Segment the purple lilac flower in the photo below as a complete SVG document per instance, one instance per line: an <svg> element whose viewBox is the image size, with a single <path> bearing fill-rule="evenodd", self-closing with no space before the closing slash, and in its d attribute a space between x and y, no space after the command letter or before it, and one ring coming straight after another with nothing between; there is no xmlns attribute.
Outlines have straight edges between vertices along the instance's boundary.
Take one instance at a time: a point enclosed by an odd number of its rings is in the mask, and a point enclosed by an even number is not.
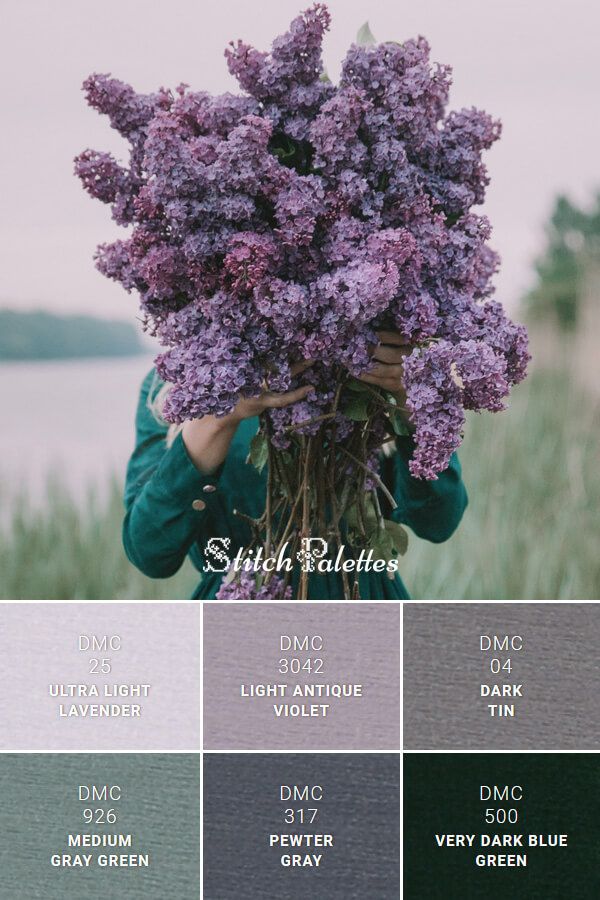
<svg viewBox="0 0 600 900"><path fill-rule="evenodd" d="M216 595L216 599L225 600L248 601L252 600L263 601L292 600L292 590L290 586L285 587L283 580L277 576L273 576L268 583L258 586L254 575L245 571L241 571L235 580L228 582L223 582Z"/></svg>
<svg viewBox="0 0 600 900"><path fill-rule="evenodd" d="M420 478L435 479L440 471L446 468L452 454L460 444L464 415L458 378L453 369L456 365L454 346L444 341L415 351L404 362L405 383L407 398L407 406L416 429L415 434L416 451L409 465L411 473Z"/></svg>
<svg viewBox="0 0 600 900"><path fill-rule="evenodd" d="M110 205L115 222L132 227L128 238L99 246L95 262L102 273L139 294L145 325L166 347L156 363L161 376L172 384L165 412L173 422L208 414L227 415L242 396L258 395L265 386L282 391L309 381L314 388L302 404L269 413L274 442L282 448L290 443L290 425L309 435L320 426L306 423L329 412L340 366L358 375L368 367L377 328L395 328L417 348L404 363L408 404L415 430L414 476L435 479L460 443L465 409L501 410L511 386L524 379L528 358L526 329L510 321L492 291L499 260L491 246L489 220L473 211L484 199L489 178L482 156L500 136L500 123L476 108L447 111L451 69L432 63L426 39L349 48L338 87L323 76L322 41L331 19L325 5L317 3L296 18L267 53L238 41L226 50L227 65L245 93L214 96L182 86L145 95L109 75L91 75L83 85L89 101L130 144L128 166L106 153L86 150L75 161L76 172L90 195ZM343 415L345 388L338 411L326 427L340 442L360 426ZM289 361L309 357L319 361L299 379L292 378ZM384 430L372 424L369 452L384 438Z"/></svg>

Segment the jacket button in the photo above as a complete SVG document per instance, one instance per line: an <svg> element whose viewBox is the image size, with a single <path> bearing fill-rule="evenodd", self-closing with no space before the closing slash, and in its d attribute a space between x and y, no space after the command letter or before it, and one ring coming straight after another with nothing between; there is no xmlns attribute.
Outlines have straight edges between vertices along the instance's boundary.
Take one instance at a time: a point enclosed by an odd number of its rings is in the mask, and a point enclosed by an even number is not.
<svg viewBox="0 0 600 900"><path fill-rule="evenodd" d="M203 492L207 493L211 493L216 491L216 486L212 484L205 484L203 488Z"/></svg>
<svg viewBox="0 0 600 900"><path fill-rule="evenodd" d="M192 502L192 506L194 510L201 511L205 509L206 505L206 503L201 499L196 499Z"/></svg>

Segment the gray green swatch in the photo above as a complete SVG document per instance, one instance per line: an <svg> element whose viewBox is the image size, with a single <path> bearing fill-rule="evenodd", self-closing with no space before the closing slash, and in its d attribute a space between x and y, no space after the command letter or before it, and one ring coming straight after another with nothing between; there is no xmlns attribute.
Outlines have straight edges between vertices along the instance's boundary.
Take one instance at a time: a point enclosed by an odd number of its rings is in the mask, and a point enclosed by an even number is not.
<svg viewBox="0 0 600 900"><path fill-rule="evenodd" d="M0 757L0 870L1 874L0 897L4 900L122 900L165 900L168 896L182 900L196 900L199 896L199 865L200 755L112 754L89 754L67 755L47 754L19 755L5 754ZM86 825L86 817L91 815L93 821Z"/></svg>

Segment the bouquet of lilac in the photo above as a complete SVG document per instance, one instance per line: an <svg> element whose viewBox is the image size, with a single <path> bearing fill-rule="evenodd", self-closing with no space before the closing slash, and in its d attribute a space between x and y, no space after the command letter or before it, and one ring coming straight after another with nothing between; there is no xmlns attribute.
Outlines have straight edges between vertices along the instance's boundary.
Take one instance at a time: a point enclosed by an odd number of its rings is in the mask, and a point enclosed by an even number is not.
<svg viewBox="0 0 600 900"><path fill-rule="evenodd" d="M339 86L332 83L323 70L320 45L331 18L325 6L317 3L294 20L267 54L238 41L226 50L227 64L245 93L214 96L180 87L143 95L108 75L93 75L84 83L87 99L130 143L129 166L122 166L110 154L87 150L76 159L76 171L89 194L111 205L115 221L132 229L127 239L98 247L97 266L105 275L138 292L146 325L168 349L157 360L158 372L172 385L164 411L169 421L229 413L241 397L299 386L289 364L302 358L318 361L303 375L315 388L303 402L264 414L250 457L259 468L269 463L265 516L251 522L256 542L272 549L314 533L339 541L343 520L357 545L375 547L384 557L404 549L403 530L382 515L380 498L393 505L378 475L378 452L388 437L405 432L405 420L392 395L352 378L368 369L377 329L395 329L415 347L404 363L407 410L415 447L409 470L418 478L435 479L460 443L466 410L501 410L512 385L524 379L528 357L525 328L511 322L491 295L499 257L489 246L490 224L470 209L483 201L488 178L481 156L500 135L500 123L477 109L446 112L451 69L431 63L426 39L375 44L366 28L344 59ZM356 590L345 581L347 597Z"/></svg>

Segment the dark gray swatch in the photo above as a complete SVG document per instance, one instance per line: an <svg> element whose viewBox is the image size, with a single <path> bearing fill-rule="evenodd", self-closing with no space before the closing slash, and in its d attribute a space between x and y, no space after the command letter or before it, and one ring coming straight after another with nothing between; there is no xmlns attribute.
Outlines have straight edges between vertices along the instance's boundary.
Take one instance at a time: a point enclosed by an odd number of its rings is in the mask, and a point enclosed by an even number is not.
<svg viewBox="0 0 600 900"><path fill-rule="evenodd" d="M113 898L128 900L164 900L169 897L185 900L196 900L199 896L199 859L200 755L79 754L75 755L42 754L20 755L0 755L0 899L9 900L106 900ZM69 835L84 835L131 835L131 846L69 847ZM79 801L79 786L120 787L121 799L93 802ZM118 817L116 824L84 825L83 809L115 809ZM148 857L149 866L108 867L99 865L100 855ZM57 855L91 855L90 865L67 868L52 866L51 859Z"/></svg>
<svg viewBox="0 0 600 900"><path fill-rule="evenodd" d="M399 896L399 754L213 754L204 755L204 896L205 900L338 900L396 900ZM271 835L311 835L315 833L334 836L332 846L323 848L285 848L270 845ZM280 800L280 785L322 787L323 799L293 802ZM319 809L315 822L284 824L286 808ZM319 866L286 867L281 864L281 856L290 855L323 855Z"/></svg>
<svg viewBox="0 0 600 900"><path fill-rule="evenodd" d="M566 749L589 750L600 747L600 605L583 603L469 604L407 604L404 608L404 748L409 749ZM481 637L498 641L497 649L480 650ZM488 692L497 684L495 695L482 696L482 684ZM499 659L500 671L492 673L492 659ZM517 649L501 647L507 636ZM510 660L511 671L501 668Z"/></svg>

